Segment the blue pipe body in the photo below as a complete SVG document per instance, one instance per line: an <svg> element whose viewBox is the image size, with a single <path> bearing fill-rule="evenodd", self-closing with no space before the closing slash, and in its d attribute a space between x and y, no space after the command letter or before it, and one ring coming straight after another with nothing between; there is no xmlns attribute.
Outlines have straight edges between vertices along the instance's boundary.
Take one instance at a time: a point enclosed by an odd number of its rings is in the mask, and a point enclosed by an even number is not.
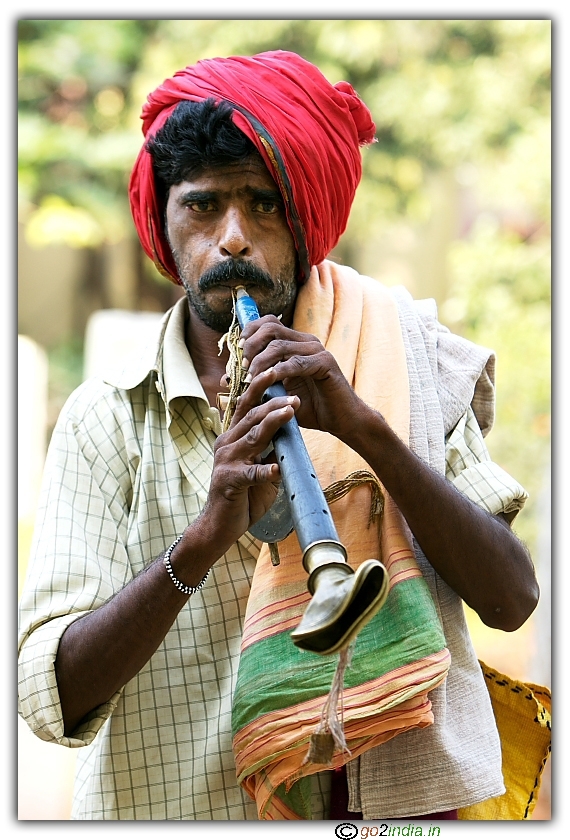
<svg viewBox="0 0 570 840"><path fill-rule="evenodd" d="M297 419L294 417L282 426L273 439L273 443L283 482L291 512L291 517L303 553L314 542L327 541L340 542L329 508L301 434ZM236 315L241 328L251 321L260 318L255 299L244 293L235 300ZM287 393L282 383L278 382L268 388L263 397L264 402L274 397L285 396Z"/></svg>

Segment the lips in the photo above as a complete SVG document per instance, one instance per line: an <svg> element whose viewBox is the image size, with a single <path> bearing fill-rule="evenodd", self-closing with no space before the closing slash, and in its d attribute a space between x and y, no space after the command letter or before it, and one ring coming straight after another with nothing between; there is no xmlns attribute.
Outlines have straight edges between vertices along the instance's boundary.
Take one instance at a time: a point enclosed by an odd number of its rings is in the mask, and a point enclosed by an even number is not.
<svg viewBox="0 0 570 840"><path fill-rule="evenodd" d="M245 282L240 278L233 281L208 285L208 287L205 291L207 292L224 290L232 292L239 286L244 287L249 291L257 289L261 290L258 284L250 282Z"/></svg>

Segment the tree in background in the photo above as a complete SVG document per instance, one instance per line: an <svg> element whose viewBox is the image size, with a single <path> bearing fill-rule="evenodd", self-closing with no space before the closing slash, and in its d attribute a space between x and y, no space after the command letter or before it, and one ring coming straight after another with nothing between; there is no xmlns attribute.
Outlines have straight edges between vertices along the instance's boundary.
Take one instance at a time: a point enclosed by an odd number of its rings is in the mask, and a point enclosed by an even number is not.
<svg viewBox="0 0 570 840"><path fill-rule="evenodd" d="M141 283L164 309L170 291L136 244L127 198L128 175L142 140L139 115L146 94L179 68L205 57L290 48L317 64L331 82L348 79L371 109L376 123L378 142L364 152L364 173L347 230L333 257L389 284L404 282L417 297L435 296L444 323L470 339L495 349L498 355L498 428L488 441L494 458L528 488L532 500L516 528L533 549L538 526L535 509L549 455L550 275L550 21L532 20L27 20L19 23L19 162L20 216L27 241L38 248L60 241L72 247L87 249L93 266L98 254L115 242L132 238Z"/></svg>

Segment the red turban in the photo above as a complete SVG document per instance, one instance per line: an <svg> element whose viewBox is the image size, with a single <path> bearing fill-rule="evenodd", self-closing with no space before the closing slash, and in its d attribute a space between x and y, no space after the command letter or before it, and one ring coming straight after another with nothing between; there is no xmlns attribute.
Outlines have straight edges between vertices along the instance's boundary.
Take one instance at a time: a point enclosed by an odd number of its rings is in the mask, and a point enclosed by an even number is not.
<svg viewBox="0 0 570 840"><path fill-rule="evenodd" d="M255 144L283 195L289 225L294 237L303 276L307 277L311 266L320 263L336 245L345 228L362 169L359 146L373 142L375 127L369 110L347 81L331 85L314 65L292 52L272 51L249 57L234 57L203 60L178 72L149 95L141 116L145 138L155 135L182 99L200 101L211 97L218 101L225 100L235 106L232 118L236 126ZM131 174L129 193L133 217L143 248L162 273L180 284L175 264L162 229L163 212L156 194L151 157L143 145Z"/></svg>

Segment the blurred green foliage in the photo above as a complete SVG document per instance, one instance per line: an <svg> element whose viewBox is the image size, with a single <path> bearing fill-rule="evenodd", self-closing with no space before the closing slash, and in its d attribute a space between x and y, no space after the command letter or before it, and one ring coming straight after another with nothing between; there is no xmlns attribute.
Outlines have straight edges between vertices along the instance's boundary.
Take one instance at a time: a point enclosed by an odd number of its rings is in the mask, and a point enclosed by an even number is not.
<svg viewBox="0 0 570 840"><path fill-rule="evenodd" d="M178 69L205 57L290 48L317 64L329 81L349 80L370 108L376 121L378 142L364 152L364 173L347 231L334 256L391 283L386 251L405 261L418 241L428 241L439 213L436 186L446 198L451 224L438 283L421 283L432 267L428 250L416 249L411 271L418 290L437 297L443 321L452 329L498 351L498 425L488 441L494 458L523 482L531 494L528 513L521 516L518 531L533 547L538 526L534 512L549 455L550 375L550 113L551 26L549 20L26 20L19 23L19 161L20 213L30 240L38 245L58 238L79 248L134 235L127 200L128 175L142 141L139 114L147 93Z"/></svg>

